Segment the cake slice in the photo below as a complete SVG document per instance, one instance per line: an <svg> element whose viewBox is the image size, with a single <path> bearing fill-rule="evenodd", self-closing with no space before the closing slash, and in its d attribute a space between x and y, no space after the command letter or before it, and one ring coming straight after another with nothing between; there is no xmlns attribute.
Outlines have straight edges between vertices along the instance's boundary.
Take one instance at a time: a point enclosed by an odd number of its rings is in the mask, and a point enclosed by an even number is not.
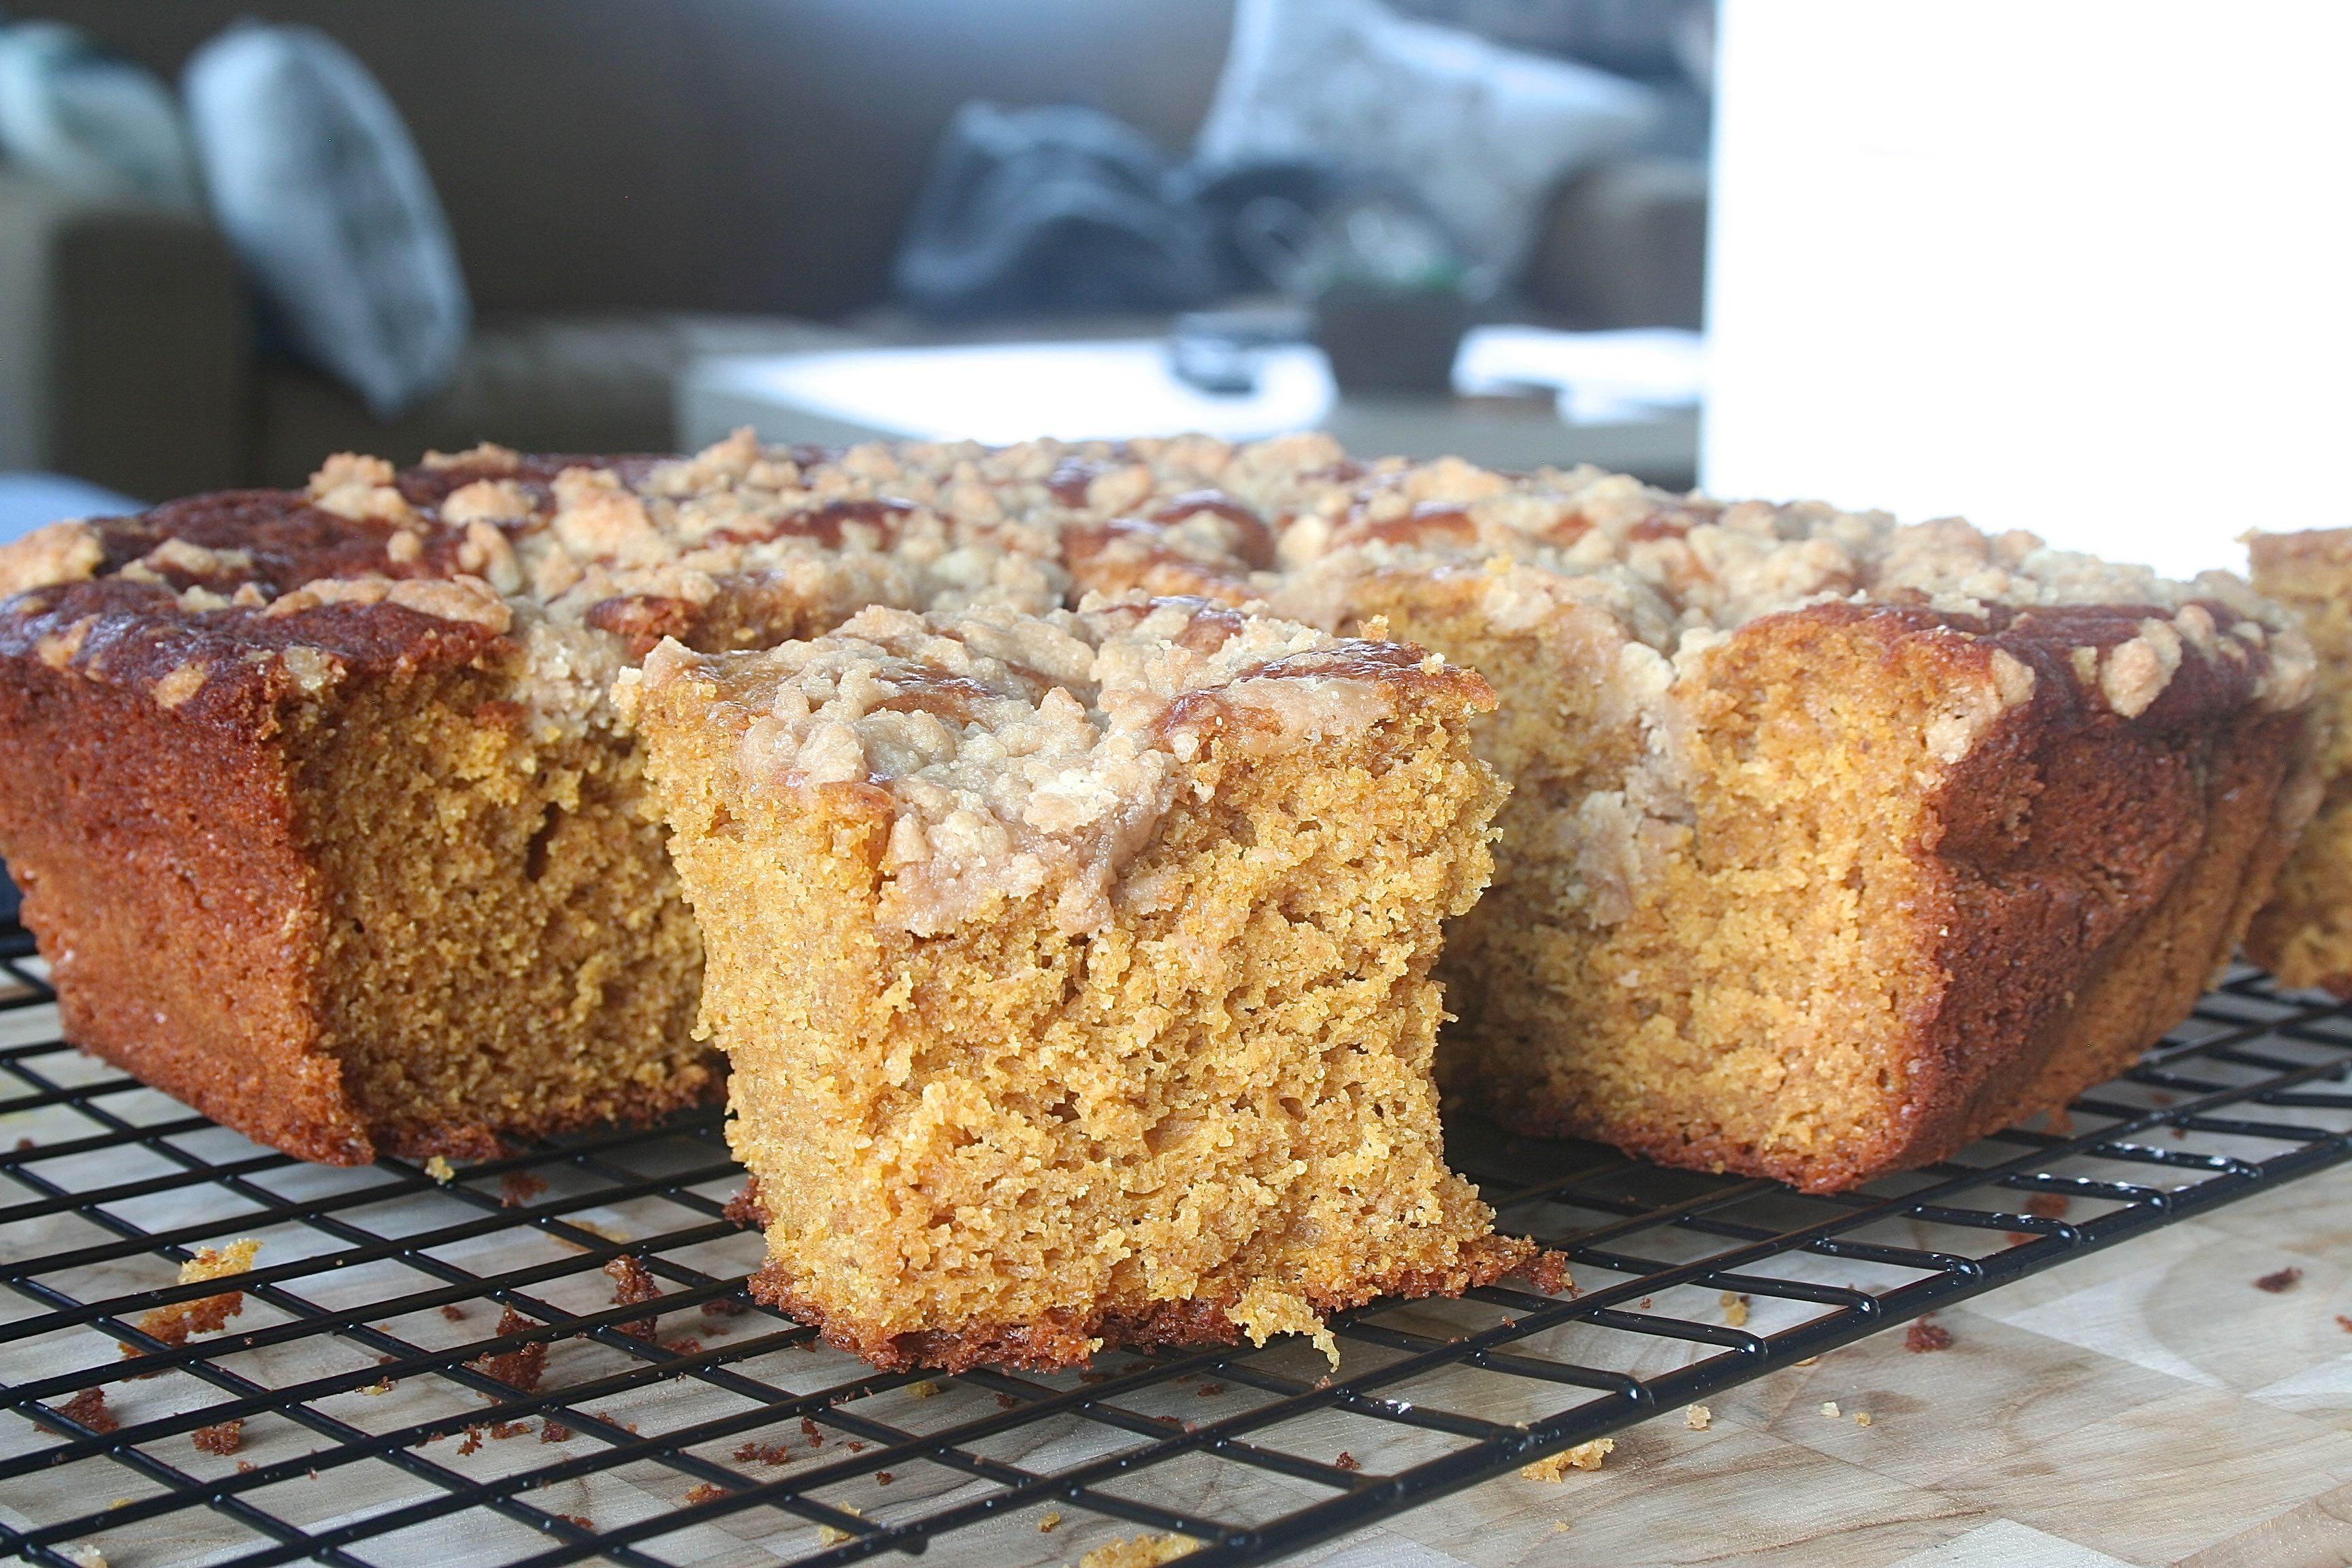
<svg viewBox="0 0 2352 1568"><path fill-rule="evenodd" d="M1884 515L1671 496L1596 470L1502 477L1452 461L1332 475L1328 455L1299 454L1300 476L1257 493L1286 519L1276 611L1334 629L1370 620L1488 676L1501 705L1474 723L1479 751L1510 784L1494 889L1455 926L1443 972L1460 1021L1440 1051L1442 1080L1516 1131L1594 1137L1665 1163L1763 1175L1827 1191L1926 1163L2116 1073L2182 1016L2231 952L2310 808L2304 751L2311 655L2277 610L2222 573L2183 584L1948 521L1900 529Z"/></svg>
<svg viewBox="0 0 2352 1568"><path fill-rule="evenodd" d="M2310 825L2279 878L2274 897L2257 915L2246 937L2247 954L2289 987L2318 986L2352 999L2352 530L2337 529L2276 534L2256 532L2247 538L2255 589L2294 613L2317 658L2315 715L2322 738L2315 782L2322 797Z"/></svg>
<svg viewBox="0 0 2352 1568"><path fill-rule="evenodd" d="M1321 1314L1381 1295L1456 1292L1526 1263L1528 1245L1490 1235L1491 1214L1444 1163L1430 1063L1442 998L1431 978L1444 920L1469 908L1490 875L1487 827L1501 790L1468 748L1467 723L1494 701L1479 676L1407 646L1335 638L1197 599L1136 598L1072 614L862 612L831 635L760 653L705 655L666 642L623 685L708 955L701 1026L730 1058L731 1142L767 1200L769 1261L754 1290L881 1366L1075 1363L1101 1347L1322 1331Z"/></svg>

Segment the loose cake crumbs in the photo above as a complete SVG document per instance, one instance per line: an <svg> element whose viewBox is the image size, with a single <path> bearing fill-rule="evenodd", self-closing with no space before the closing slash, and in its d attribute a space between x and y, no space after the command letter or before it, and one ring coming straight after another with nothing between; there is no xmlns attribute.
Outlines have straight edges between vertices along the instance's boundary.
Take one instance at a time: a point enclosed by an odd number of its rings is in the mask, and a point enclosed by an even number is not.
<svg viewBox="0 0 2352 1568"><path fill-rule="evenodd" d="M673 1355L684 1357L698 1354L703 1348L699 1339L688 1336L667 1342L663 1348Z"/></svg>
<svg viewBox="0 0 2352 1568"><path fill-rule="evenodd" d="M240 1448L243 1418L233 1418L224 1422L197 1428L191 1434L193 1444L197 1449L226 1457L235 1454Z"/></svg>
<svg viewBox="0 0 2352 1568"><path fill-rule="evenodd" d="M791 1458L788 1445L782 1443L764 1445L747 1441L736 1449L733 1456L737 1461L747 1463L757 1461L770 1466L780 1466L789 1462Z"/></svg>
<svg viewBox="0 0 2352 1568"><path fill-rule="evenodd" d="M908 1385L907 1392L912 1396L919 1399L928 1399L935 1396L944 1391L942 1384L930 1380L925 1379L917 1381Z"/></svg>
<svg viewBox="0 0 2352 1568"><path fill-rule="evenodd" d="M571 1428L551 1418L543 1420L541 1431L541 1439L542 1443L559 1444L569 1441L574 1434Z"/></svg>
<svg viewBox="0 0 2352 1568"><path fill-rule="evenodd" d="M877 1484L886 1486L891 1484L895 1478L892 1472L886 1470L881 1470L877 1472L876 1478Z"/></svg>
<svg viewBox="0 0 2352 1568"><path fill-rule="evenodd" d="M862 1452L866 1446L862 1440L848 1440L847 1447L852 1453Z"/></svg>
<svg viewBox="0 0 2352 1568"><path fill-rule="evenodd" d="M1924 1316L1911 1325L1906 1336L1905 1348L1915 1354L1948 1350L1955 1342L1950 1331Z"/></svg>
<svg viewBox="0 0 2352 1568"><path fill-rule="evenodd" d="M1853 1414L1853 1420L1856 1426L1862 1427L1867 1427L1873 1425L1874 1418L1871 1414L1865 1411L1858 1411Z"/></svg>
<svg viewBox="0 0 2352 1568"><path fill-rule="evenodd" d="M1711 1410L1707 1405L1695 1404L1686 1407L1685 1414L1686 1428L1695 1431L1707 1430L1711 1423Z"/></svg>
<svg viewBox="0 0 2352 1568"><path fill-rule="evenodd" d="M1041 1533L1050 1533L1060 1526L1063 1521L1063 1515L1057 1511L1049 1511L1041 1517L1037 1528Z"/></svg>
<svg viewBox="0 0 2352 1568"><path fill-rule="evenodd" d="M1224 1390L1222 1383L1209 1382L1202 1384L1196 1391L1197 1396L1207 1397L1221 1394Z"/></svg>
<svg viewBox="0 0 2352 1568"><path fill-rule="evenodd" d="M1584 1442L1522 1467L1519 1473L1524 1479L1556 1482L1562 1479L1570 1469L1598 1470L1616 1446L1613 1438L1603 1437Z"/></svg>
<svg viewBox="0 0 2352 1568"><path fill-rule="evenodd" d="M709 1482L697 1484L687 1495L685 1500L688 1506L698 1506L728 1495L725 1489Z"/></svg>
<svg viewBox="0 0 2352 1568"><path fill-rule="evenodd" d="M2303 1277L2303 1271L2300 1268L2290 1266L2259 1278L2254 1282L2255 1288L2268 1293L2278 1294L2294 1288Z"/></svg>
<svg viewBox="0 0 2352 1568"><path fill-rule="evenodd" d="M459 1322L465 1321L466 1315L462 1310L454 1304L444 1304L439 1310L442 1316L450 1322Z"/></svg>
<svg viewBox="0 0 2352 1568"><path fill-rule="evenodd" d="M425 1173L436 1183L446 1184L454 1180L457 1173L456 1170L443 1155L436 1154L429 1157L423 1167Z"/></svg>
<svg viewBox="0 0 2352 1568"><path fill-rule="evenodd" d="M748 1304L741 1300L730 1297L712 1298L701 1303L699 1310L704 1315L717 1317L731 1317L740 1316L749 1310Z"/></svg>
<svg viewBox="0 0 2352 1568"><path fill-rule="evenodd" d="M2352 1332L2352 1316L2338 1314L2336 1319L2340 1328L2348 1332Z"/></svg>
<svg viewBox="0 0 2352 1568"><path fill-rule="evenodd" d="M632 1306L660 1299L662 1291L640 1259L632 1254L623 1254L606 1261L603 1271L615 1282L613 1302L614 1306ZM654 1339L657 1327L657 1316L623 1321L614 1325L621 1332L641 1339Z"/></svg>
<svg viewBox="0 0 2352 1568"><path fill-rule="evenodd" d="M1000 1393L994 1395L998 1407L1008 1410L1017 1408L1021 1403L1017 1397L1007 1394Z"/></svg>
<svg viewBox="0 0 2352 1568"><path fill-rule="evenodd" d="M483 1445L483 1429L477 1426L470 1426L467 1429L465 1437L456 1451L460 1457L468 1456L479 1450Z"/></svg>
<svg viewBox="0 0 2352 1568"><path fill-rule="evenodd" d="M1164 1536L1147 1535L1116 1541L1084 1553L1078 1568L1155 1568L1192 1553L1200 1543L1192 1538L1173 1532Z"/></svg>
<svg viewBox="0 0 2352 1568"><path fill-rule="evenodd" d="M594 1527L591 1519L586 1515L567 1514L559 1516L583 1531L593 1531Z"/></svg>
<svg viewBox="0 0 2352 1568"><path fill-rule="evenodd" d="M1841 1416L1841 1408L1836 1401L1827 1401L1821 1405L1820 1412L1823 1417L1834 1419Z"/></svg>
<svg viewBox="0 0 2352 1568"><path fill-rule="evenodd" d="M530 1173L522 1171L509 1171L502 1175L500 1181L500 1203L503 1207L519 1207L527 1205L534 1198L547 1191L548 1184L544 1180Z"/></svg>
<svg viewBox="0 0 2352 1568"><path fill-rule="evenodd" d="M476 1371L526 1394L536 1392L543 1373L548 1350L547 1342L540 1340L507 1351L485 1355L469 1363ZM539 1326L509 1306L503 1309L495 1333L502 1337Z"/></svg>
<svg viewBox="0 0 2352 1568"><path fill-rule="evenodd" d="M824 1439L824 1434L812 1418L804 1416L800 1421L801 1429L813 1447L821 1447Z"/></svg>
<svg viewBox="0 0 2352 1568"><path fill-rule="evenodd" d="M1360 1463L1348 1451L1343 1450L1338 1457L1336 1463L1337 1468L1344 1471L1352 1472L1361 1469Z"/></svg>
<svg viewBox="0 0 2352 1568"><path fill-rule="evenodd" d="M1743 1328L1748 1321L1750 1299L1745 1295L1726 1291L1721 1293L1720 1300L1727 1325L1734 1328Z"/></svg>
<svg viewBox="0 0 2352 1568"><path fill-rule="evenodd" d="M230 1291L155 1308L142 1315L137 1326L147 1335L173 1346L184 1346L193 1333L216 1331L242 1311L244 1298L242 1291ZM179 1267L178 1283L184 1285L204 1282L248 1272L262 1242L245 1237L219 1249L201 1247ZM127 1358L143 1353L139 1348L124 1343L120 1348Z"/></svg>
<svg viewBox="0 0 2352 1568"><path fill-rule="evenodd" d="M89 1430L102 1434L115 1432L121 1423L107 1407L107 1396L102 1387L92 1387L80 1392L60 1407L60 1414Z"/></svg>
<svg viewBox="0 0 2352 1568"><path fill-rule="evenodd" d="M2038 1193L2030 1197L2024 1207L2027 1214L2042 1218L2054 1220L2065 1218L2071 1207L2071 1199L2064 1194L2051 1193Z"/></svg>

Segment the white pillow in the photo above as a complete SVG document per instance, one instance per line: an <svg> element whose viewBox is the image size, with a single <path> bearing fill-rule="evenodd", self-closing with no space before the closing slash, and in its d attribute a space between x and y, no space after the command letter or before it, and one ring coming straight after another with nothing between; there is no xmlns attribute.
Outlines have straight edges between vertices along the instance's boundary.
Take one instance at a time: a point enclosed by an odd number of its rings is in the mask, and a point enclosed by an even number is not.
<svg viewBox="0 0 2352 1568"><path fill-rule="evenodd" d="M0 27L0 148L9 162L65 188L85 195L143 202L192 214L199 207L186 134L169 88L138 65L107 55L74 28L53 22L26 22Z"/></svg>
<svg viewBox="0 0 2352 1568"><path fill-rule="evenodd" d="M1645 136L1659 112L1653 94L1638 85L1580 65L1501 47L1461 30L1400 17L1375 0L1240 0L1228 58L1194 150L1202 162L1219 166L1269 159L1381 167L1407 180L1474 258L1511 279L1528 258L1548 194L1572 171Z"/></svg>
<svg viewBox="0 0 2352 1568"><path fill-rule="evenodd" d="M390 418L446 384L456 369L470 327L470 305L454 245L433 184L397 110L364 67L341 45L310 26L240 25L211 39L189 60L183 84L194 141L216 218L297 351L352 388L378 417Z"/></svg>

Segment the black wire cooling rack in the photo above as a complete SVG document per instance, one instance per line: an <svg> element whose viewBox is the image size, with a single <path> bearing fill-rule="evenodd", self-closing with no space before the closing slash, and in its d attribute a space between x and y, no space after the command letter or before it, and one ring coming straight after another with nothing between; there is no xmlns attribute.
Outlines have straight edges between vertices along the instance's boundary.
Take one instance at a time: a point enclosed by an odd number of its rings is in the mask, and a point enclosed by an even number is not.
<svg viewBox="0 0 2352 1568"><path fill-rule="evenodd" d="M741 1179L710 1116L653 1131L583 1137L451 1173L388 1161L361 1171L310 1166L253 1145L66 1046L23 933L0 926L0 1551L40 1563L840 1563L936 1546L955 1563L1066 1562L1139 1534L1191 1537L1200 1563L1266 1562L2078 1255L2341 1161L2352 1151L2352 1014L2238 973L2130 1075L2080 1100L2054 1128L2006 1131L1943 1164L1834 1198L1643 1165L1600 1148L1455 1128L1454 1153L1513 1228L1569 1253L1576 1284L1557 1295L1497 1287L1459 1301L1382 1303L1336 1320L1340 1371L1303 1343L1101 1358L1073 1374L885 1375L746 1296L760 1242L726 1213ZM177 1281L184 1261L250 1239L261 1245L236 1286Z"/></svg>

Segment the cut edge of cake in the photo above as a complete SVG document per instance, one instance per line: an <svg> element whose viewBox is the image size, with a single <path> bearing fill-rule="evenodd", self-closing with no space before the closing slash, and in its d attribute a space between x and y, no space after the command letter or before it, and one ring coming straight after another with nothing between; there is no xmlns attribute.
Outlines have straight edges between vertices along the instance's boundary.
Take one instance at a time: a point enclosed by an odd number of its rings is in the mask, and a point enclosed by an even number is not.
<svg viewBox="0 0 2352 1568"><path fill-rule="evenodd" d="M1102 1348L1326 1332L1322 1316L1386 1295L1454 1294L1539 1263L1532 1244L1492 1234L1492 1214L1444 1163L1430 1059L1441 1003L1430 979L1444 918L1466 907L1487 875L1486 824L1500 790L1465 748L1464 721L1492 700L1478 676L1394 644L1338 640L1200 601L1160 599L1031 618L982 609L957 618L869 611L830 637L760 654L701 656L665 644L628 682L682 875L709 948L703 1026L731 1058L732 1142L759 1184L771 1251L754 1289L844 1347L886 1366L1069 1365Z"/></svg>

